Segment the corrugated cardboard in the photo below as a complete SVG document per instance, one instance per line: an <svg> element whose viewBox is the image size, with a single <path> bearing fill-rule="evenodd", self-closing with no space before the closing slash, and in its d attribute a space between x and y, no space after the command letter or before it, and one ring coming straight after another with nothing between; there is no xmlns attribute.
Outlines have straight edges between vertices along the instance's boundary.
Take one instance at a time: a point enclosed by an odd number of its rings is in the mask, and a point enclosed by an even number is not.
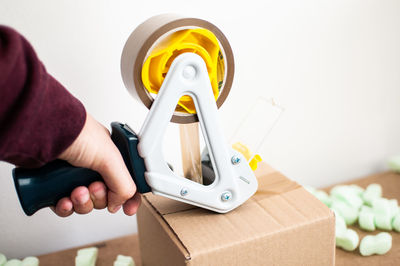
<svg viewBox="0 0 400 266"><path fill-rule="evenodd" d="M265 164L261 164L255 173L259 181L259 190L254 196L241 206L226 214L219 214L179 202L150 194L143 195L143 203L138 213L139 240L143 265L294 265L334 265L335 251L334 222L334 215L329 209L296 183L286 178L282 174Z"/></svg>

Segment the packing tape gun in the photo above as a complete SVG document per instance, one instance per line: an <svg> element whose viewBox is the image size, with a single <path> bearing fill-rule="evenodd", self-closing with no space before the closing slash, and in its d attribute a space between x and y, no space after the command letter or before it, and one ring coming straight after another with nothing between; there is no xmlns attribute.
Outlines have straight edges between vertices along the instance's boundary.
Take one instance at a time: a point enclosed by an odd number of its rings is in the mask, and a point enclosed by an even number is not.
<svg viewBox="0 0 400 266"><path fill-rule="evenodd" d="M130 94L150 109L138 135L125 124L113 122L111 138L120 151L126 165L140 193L149 192L221 213L225 213L239 206L256 192L258 185L255 176L244 155L229 146L223 136L218 118L217 109L222 105L229 93L233 81L234 69L233 53L225 36L218 28L209 22L195 18L188 18L170 14L165 14L150 18L137 27L129 37L122 52L121 67L123 81ZM13 174L16 190L23 209L28 216L42 208L55 205L62 197L69 196L73 189L79 186L87 186L91 183L102 179L98 173L89 169L75 167L64 161L56 160L40 168L33 169L15 168ZM188 123L199 122L205 141L215 178L211 184L206 186L178 176L168 165L163 158L162 143L165 130L170 121L183 124Z"/></svg>

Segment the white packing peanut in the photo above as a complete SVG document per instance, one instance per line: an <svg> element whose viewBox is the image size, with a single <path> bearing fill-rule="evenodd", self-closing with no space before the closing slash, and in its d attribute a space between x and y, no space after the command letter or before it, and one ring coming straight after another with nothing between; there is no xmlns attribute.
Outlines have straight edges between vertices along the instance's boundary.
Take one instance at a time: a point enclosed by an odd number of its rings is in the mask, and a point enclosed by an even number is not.
<svg viewBox="0 0 400 266"><path fill-rule="evenodd" d="M390 203L388 199L382 198L377 198L372 201L372 207L374 214L376 227L383 230L392 230L392 216Z"/></svg>
<svg viewBox="0 0 400 266"><path fill-rule="evenodd" d="M389 201L388 199L389 205L389 206L391 217L392 219L398 212L399 214L399 208L397 199L390 199Z"/></svg>
<svg viewBox="0 0 400 266"><path fill-rule="evenodd" d="M392 220L392 227L395 231L400 232L400 213L397 213Z"/></svg>
<svg viewBox="0 0 400 266"><path fill-rule="evenodd" d="M372 208L374 213L377 214L386 214L390 215L390 205L389 200L388 200L385 198L377 198L372 201Z"/></svg>
<svg viewBox="0 0 400 266"><path fill-rule="evenodd" d="M363 204L363 201L355 189L350 186L341 185L339 186L335 186L335 187L331 189L330 193L333 200L337 199L342 201L349 205L358 210Z"/></svg>
<svg viewBox="0 0 400 266"><path fill-rule="evenodd" d="M337 235L347 230L347 226L345 221L344 219L338 212L334 211L335 213L335 235Z"/></svg>
<svg viewBox="0 0 400 266"><path fill-rule="evenodd" d="M7 261L7 259L5 255L1 253L0 254L0 266L4 266L4 265Z"/></svg>
<svg viewBox="0 0 400 266"><path fill-rule="evenodd" d="M365 189L357 185L353 184L349 185L349 187L353 190L355 194L361 197L363 193L365 190Z"/></svg>
<svg viewBox="0 0 400 266"><path fill-rule="evenodd" d="M381 185L377 184L370 184L366 189L362 195L362 197L364 201L364 203L370 206L372 206L372 201L375 199L382 197L382 189Z"/></svg>
<svg viewBox="0 0 400 266"><path fill-rule="evenodd" d="M342 216L346 222L347 225L350 225L357 221L358 217L358 209L355 208L342 201L338 200L333 200L331 207L331 209L335 211L341 215L339 216Z"/></svg>
<svg viewBox="0 0 400 266"><path fill-rule="evenodd" d="M360 228L367 231L372 231L376 230L375 223L375 219L374 214L372 211L365 208L362 208L359 214L358 221Z"/></svg>
<svg viewBox="0 0 400 266"><path fill-rule="evenodd" d="M364 205L363 205L360 210L360 212L363 211L369 212L373 212L373 211L372 207Z"/></svg>
<svg viewBox="0 0 400 266"><path fill-rule="evenodd" d="M321 190L317 190L316 192L315 190L314 196L322 202L329 207L331 206L332 202L331 198L330 197L326 192Z"/></svg>
<svg viewBox="0 0 400 266"><path fill-rule="evenodd" d="M390 158L388 162L388 165L391 170L396 172L400 172L400 156L397 156Z"/></svg>
<svg viewBox="0 0 400 266"><path fill-rule="evenodd" d="M375 215L375 224L378 229L390 231L392 230L392 221L389 215Z"/></svg>
<svg viewBox="0 0 400 266"><path fill-rule="evenodd" d="M6 266L21 266L22 263L21 260L16 259L12 259L8 261L3 265Z"/></svg>
<svg viewBox="0 0 400 266"><path fill-rule="evenodd" d="M39 266L39 259L36 257L31 256L24 258L22 261L22 262L21 266Z"/></svg>
<svg viewBox="0 0 400 266"><path fill-rule="evenodd" d="M85 248L78 250L77 255L75 258L75 266L94 266L96 263L98 253L98 249L95 247L88 247L90 248Z"/></svg>
<svg viewBox="0 0 400 266"><path fill-rule="evenodd" d="M77 256L81 255L85 255L89 254L94 256L97 257L98 253L98 248L94 247L89 247L87 248L83 248L78 250L77 252Z"/></svg>
<svg viewBox="0 0 400 266"><path fill-rule="evenodd" d="M358 245L359 241L359 237L355 230L350 229L346 229L338 234L336 234L336 246L348 251L352 251L356 249Z"/></svg>
<svg viewBox="0 0 400 266"><path fill-rule="evenodd" d="M330 197L326 192L321 190L317 190L316 188L309 186L304 186L305 189L319 200L329 207L331 206L332 201Z"/></svg>
<svg viewBox="0 0 400 266"><path fill-rule="evenodd" d="M377 254L382 255L386 253L391 249L392 245L392 238L390 234L385 232L383 232L376 235L371 235L365 236L362 240L360 244L360 251L361 255L365 256L369 256L375 254Z"/></svg>
<svg viewBox="0 0 400 266"><path fill-rule="evenodd" d="M135 263L132 257L130 256L118 255L115 261L114 262L113 266L135 266Z"/></svg>

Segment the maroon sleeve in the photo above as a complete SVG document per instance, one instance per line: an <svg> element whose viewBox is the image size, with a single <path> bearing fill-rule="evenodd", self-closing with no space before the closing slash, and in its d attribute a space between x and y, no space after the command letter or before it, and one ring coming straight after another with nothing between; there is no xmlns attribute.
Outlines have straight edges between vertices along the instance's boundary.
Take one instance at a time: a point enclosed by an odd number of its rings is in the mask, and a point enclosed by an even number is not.
<svg viewBox="0 0 400 266"><path fill-rule="evenodd" d="M23 167L38 167L54 159L70 145L79 134L86 120L86 112L81 102L74 97L47 72L27 40L11 28L0 25L0 159Z"/></svg>

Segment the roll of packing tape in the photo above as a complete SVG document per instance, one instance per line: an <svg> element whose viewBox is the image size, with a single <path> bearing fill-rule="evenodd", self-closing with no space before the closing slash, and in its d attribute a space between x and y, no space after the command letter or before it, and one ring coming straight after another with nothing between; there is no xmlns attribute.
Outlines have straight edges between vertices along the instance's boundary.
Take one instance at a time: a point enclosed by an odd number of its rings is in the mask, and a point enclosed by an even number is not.
<svg viewBox="0 0 400 266"><path fill-rule="evenodd" d="M154 98L144 85L142 79L142 68L147 58L157 43L171 34L180 30L201 28L206 29L212 32L218 40L222 57L224 61L224 77L219 89L219 94L216 103L218 108L222 105L229 93L232 85L234 74L234 60L232 50L228 41L224 35L216 26L209 22L201 19L183 17L173 14L163 14L151 18L142 23L132 32L125 45L122 53L121 62L121 71L123 80L126 87L132 96L143 103L146 107L150 109ZM197 115L184 112L177 107L171 120L172 122L184 124L198 121Z"/></svg>

